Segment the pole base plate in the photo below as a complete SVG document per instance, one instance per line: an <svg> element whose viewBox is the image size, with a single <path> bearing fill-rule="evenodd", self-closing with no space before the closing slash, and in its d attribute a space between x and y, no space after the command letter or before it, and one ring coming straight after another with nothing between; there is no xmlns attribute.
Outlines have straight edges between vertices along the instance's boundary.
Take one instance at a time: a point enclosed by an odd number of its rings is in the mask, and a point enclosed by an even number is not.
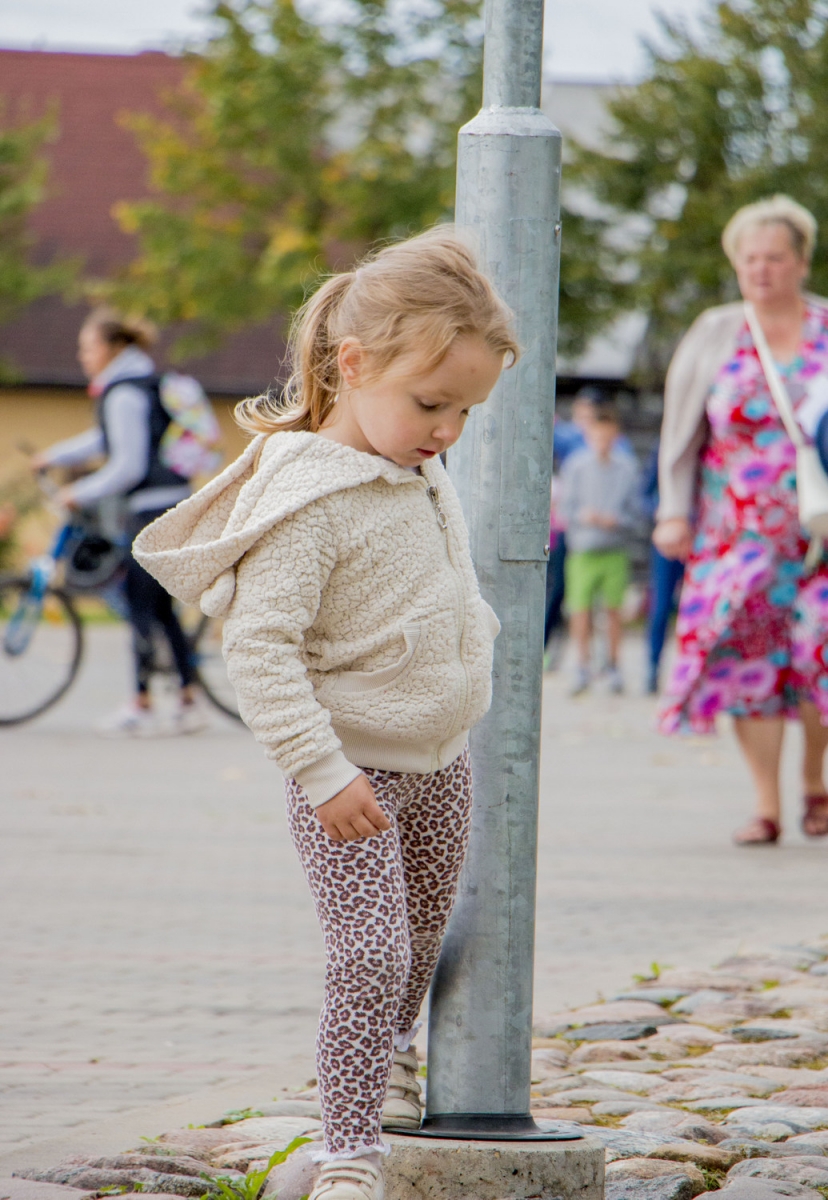
<svg viewBox="0 0 828 1200"><path fill-rule="evenodd" d="M466 1140L505 1141L572 1141L582 1139L584 1134L570 1130L545 1130L538 1126L530 1114L463 1114L442 1114L425 1117L419 1129L409 1129L387 1126L388 1132L400 1136L421 1137Z"/></svg>

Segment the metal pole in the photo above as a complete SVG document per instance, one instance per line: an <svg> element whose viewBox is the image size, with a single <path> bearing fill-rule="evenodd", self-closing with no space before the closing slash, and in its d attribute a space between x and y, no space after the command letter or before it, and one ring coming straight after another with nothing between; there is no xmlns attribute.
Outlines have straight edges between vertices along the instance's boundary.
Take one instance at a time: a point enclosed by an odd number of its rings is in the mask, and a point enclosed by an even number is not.
<svg viewBox="0 0 828 1200"><path fill-rule="evenodd" d="M422 1130L439 1136L520 1137L539 1133L529 1117L539 747L545 583L552 456L559 245L560 134L540 111L543 0L487 0L483 110L460 131L456 223L471 232L485 269L515 313L522 356L517 366L506 372L486 405L473 409L464 436L449 455L449 469L463 504L482 593L499 615L503 627L495 648L494 697L490 713L471 734L475 808L470 850L458 899L431 992L426 1116Z"/></svg>

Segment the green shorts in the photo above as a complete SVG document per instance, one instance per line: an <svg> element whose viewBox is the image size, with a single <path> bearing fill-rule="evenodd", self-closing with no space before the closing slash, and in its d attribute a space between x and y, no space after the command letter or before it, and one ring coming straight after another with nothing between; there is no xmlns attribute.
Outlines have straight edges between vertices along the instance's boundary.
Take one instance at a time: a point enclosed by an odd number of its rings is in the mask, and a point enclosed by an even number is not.
<svg viewBox="0 0 828 1200"><path fill-rule="evenodd" d="M565 569L565 602L569 613L581 612L590 610L595 600L600 598L608 609L617 609L622 606L628 582L628 560L626 552L621 550L575 552L567 554Z"/></svg>

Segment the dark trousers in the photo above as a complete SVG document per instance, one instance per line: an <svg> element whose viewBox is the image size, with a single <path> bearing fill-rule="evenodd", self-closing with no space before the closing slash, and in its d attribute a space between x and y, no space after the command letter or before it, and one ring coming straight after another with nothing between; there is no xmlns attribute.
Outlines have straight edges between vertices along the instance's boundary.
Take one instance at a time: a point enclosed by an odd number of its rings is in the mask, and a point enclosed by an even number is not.
<svg viewBox="0 0 828 1200"><path fill-rule="evenodd" d="M563 623L562 610L565 588L565 571L566 545L564 533L559 532L551 545L546 574L546 600L544 645L547 645L552 634Z"/></svg>
<svg viewBox="0 0 828 1200"><path fill-rule="evenodd" d="M131 627L137 691L142 694L148 691L153 668L153 627L160 628L169 644L182 686L187 688L194 680L192 654L185 635L173 610L171 597L159 583L141 567L131 554L127 561L125 588L129 620ZM162 510L134 514L130 519L129 531L131 543L143 528L161 515Z"/></svg>
<svg viewBox="0 0 828 1200"><path fill-rule="evenodd" d="M669 621L674 608L676 592L682 581L684 573L684 564L679 561L665 558L656 548L652 546L650 566L650 594L648 630L650 665L653 670L657 670L663 649Z"/></svg>

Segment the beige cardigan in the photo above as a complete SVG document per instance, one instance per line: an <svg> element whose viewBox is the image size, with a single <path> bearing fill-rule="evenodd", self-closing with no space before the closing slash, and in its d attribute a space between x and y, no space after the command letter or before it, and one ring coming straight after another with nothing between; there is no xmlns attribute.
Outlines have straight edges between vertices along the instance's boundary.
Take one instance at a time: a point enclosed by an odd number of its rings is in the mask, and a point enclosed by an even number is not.
<svg viewBox="0 0 828 1200"><path fill-rule="evenodd" d="M424 463L419 474L311 433L283 433L257 437L241 457L196 494L144 529L133 546L134 557L176 597L224 620L224 655L244 721L286 775L298 780L315 806L333 797L366 767L426 774L448 765L465 748L468 732L490 705L493 642L500 624L479 593L460 503L439 458Z"/></svg>
<svg viewBox="0 0 828 1200"><path fill-rule="evenodd" d="M706 402L712 385L720 369L733 353L737 336L745 321L743 302L708 309L696 319L678 346L667 373L659 455L659 489L660 501L657 516L659 520L691 516L694 506L699 456L707 438ZM813 294L804 298L810 303L828 307L828 301Z"/></svg>

